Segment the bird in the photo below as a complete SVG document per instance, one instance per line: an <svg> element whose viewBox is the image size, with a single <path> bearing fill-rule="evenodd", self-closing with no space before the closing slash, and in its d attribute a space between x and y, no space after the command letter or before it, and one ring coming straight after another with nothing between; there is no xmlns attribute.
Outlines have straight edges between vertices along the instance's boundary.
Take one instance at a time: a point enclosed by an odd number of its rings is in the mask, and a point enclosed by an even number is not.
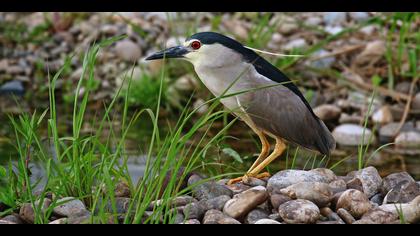
<svg viewBox="0 0 420 236"><path fill-rule="evenodd" d="M259 138L261 143L261 152L247 172L243 176L231 179L227 184L232 184L242 181L249 181L249 177L262 178L271 176L268 172L261 173L269 164L280 156L285 151L287 142L291 143L327 156L335 149L336 143L330 131L319 117L315 114L310 105L296 85L281 71L250 48L245 46L231 37L215 32L198 32L185 39L183 44L159 51L145 58L145 61L176 58L186 60L192 64L197 75L214 96L222 97L220 101L225 107L242 121L246 123ZM275 140L274 150L270 153L271 146L267 136Z"/></svg>

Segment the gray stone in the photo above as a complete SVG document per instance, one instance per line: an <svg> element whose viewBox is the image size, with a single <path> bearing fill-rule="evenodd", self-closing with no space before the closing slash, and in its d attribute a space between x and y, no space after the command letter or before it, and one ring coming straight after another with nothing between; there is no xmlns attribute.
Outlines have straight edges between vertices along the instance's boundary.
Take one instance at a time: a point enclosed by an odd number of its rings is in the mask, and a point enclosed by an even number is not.
<svg viewBox="0 0 420 236"><path fill-rule="evenodd" d="M207 210L214 209L222 211L224 206L228 200L229 201L231 198L232 197L225 195L221 195L223 196L219 196L212 199L209 199L204 202L205 208Z"/></svg>
<svg viewBox="0 0 420 236"><path fill-rule="evenodd" d="M414 131L410 131L406 132L401 132L395 139L395 144L397 148L402 148L402 149L406 148L413 149L420 149L420 132Z"/></svg>
<svg viewBox="0 0 420 236"><path fill-rule="evenodd" d="M57 201L57 205L53 210L54 213L61 216L70 217L74 215L80 214L82 212L87 211L85 206L83 202L78 199L76 199L72 197L67 197L61 199Z"/></svg>
<svg viewBox="0 0 420 236"><path fill-rule="evenodd" d="M261 219L257 221L253 224L281 224L281 223L275 220L271 219Z"/></svg>
<svg viewBox="0 0 420 236"><path fill-rule="evenodd" d="M395 188L402 183L409 182L415 182L415 180L406 172L396 172L398 173L393 173L389 175L384 178L381 186L380 191L384 196L390 191Z"/></svg>
<svg viewBox="0 0 420 236"><path fill-rule="evenodd" d="M303 199L308 200L314 203L319 207L323 207L329 204L333 197L333 193L331 189L328 184L324 183L314 182L300 182L302 183L297 183L280 190L280 192L288 196L293 199Z"/></svg>
<svg viewBox="0 0 420 236"><path fill-rule="evenodd" d="M415 110L420 110L420 93L417 93L413 99L411 106L412 109Z"/></svg>
<svg viewBox="0 0 420 236"><path fill-rule="evenodd" d="M328 178L320 173L308 171L300 170L285 170L277 173L270 178L267 184L267 190L270 192L277 193L281 189L300 182L313 182L328 183Z"/></svg>
<svg viewBox="0 0 420 236"><path fill-rule="evenodd" d="M261 186L257 186L243 192L234 196L231 200L227 201L223 209L224 213L236 219L242 218L257 206L265 202L268 197L268 194L265 187Z"/></svg>
<svg viewBox="0 0 420 236"><path fill-rule="evenodd" d="M356 221L352 215L345 209L343 208L341 208L337 210L337 213L346 224L352 224Z"/></svg>
<svg viewBox="0 0 420 236"><path fill-rule="evenodd" d="M324 207L320 209L320 212L322 216L327 217L329 221L336 221L342 223L344 223L340 217L339 218L338 214L332 211L331 208L327 207Z"/></svg>
<svg viewBox="0 0 420 236"><path fill-rule="evenodd" d="M372 208L372 205L369 200L367 196L362 192L358 190L353 189L349 189L342 193L339 198L336 205L336 209L344 208L346 210L354 217L357 218L361 217L361 216Z"/></svg>
<svg viewBox="0 0 420 236"><path fill-rule="evenodd" d="M130 40L126 39L127 40L120 41L116 43L115 50L117 55L123 60L129 62L134 62L140 59L140 58L142 54L140 47L135 43Z"/></svg>
<svg viewBox="0 0 420 236"><path fill-rule="evenodd" d="M335 120L339 118L341 113L341 109L338 107L334 105L328 104L323 104L313 109L314 113L322 120L324 121L328 121Z"/></svg>
<svg viewBox="0 0 420 236"><path fill-rule="evenodd" d="M394 203L407 203L411 201L416 197L420 195L420 189L418 185L414 182L404 181L402 182L401 182L388 192L384 198L383 204Z"/></svg>
<svg viewBox="0 0 420 236"><path fill-rule="evenodd" d="M393 118L392 113L389 106L383 106L378 110L373 113L372 117L372 121L381 125L389 123L393 121Z"/></svg>
<svg viewBox="0 0 420 236"><path fill-rule="evenodd" d="M372 132L369 128L364 129L364 127L354 124L341 124L334 129L332 133L337 143L344 146L356 146L360 145L363 140L363 145L367 145L370 141L374 141L374 136L372 136Z"/></svg>
<svg viewBox="0 0 420 236"><path fill-rule="evenodd" d="M24 203L21 207L19 213L19 217L26 222L29 223L33 224L35 221L35 212L33 207L31 203ZM45 213L50 205L51 205L51 200L47 198L45 198L42 205L41 210L42 213ZM38 208L39 204L40 204L40 200L38 200L34 202L36 208Z"/></svg>
<svg viewBox="0 0 420 236"><path fill-rule="evenodd" d="M376 194L369 200L373 203L378 205L382 205L384 197L383 198L382 194L378 193L379 194Z"/></svg>
<svg viewBox="0 0 420 236"><path fill-rule="evenodd" d="M266 211L262 209L258 208L255 209L249 212L245 218L245 223L248 224L253 224L259 220L261 219L265 219L269 218L269 213Z"/></svg>
<svg viewBox="0 0 420 236"><path fill-rule="evenodd" d="M205 200L214 198L219 196L226 195L232 197L234 192L224 185L219 184L214 181L210 181L197 184L197 182L201 180L200 178L195 175L192 175L188 180L188 184L189 186L194 185L192 188L192 192L193 196L199 200Z"/></svg>
<svg viewBox="0 0 420 236"><path fill-rule="evenodd" d="M25 90L22 81L17 80L13 80L3 84L0 88L0 95L11 94L13 94L17 96L23 96L25 92Z"/></svg>
<svg viewBox="0 0 420 236"><path fill-rule="evenodd" d="M361 183L362 183L363 191L367 196L369 198L375 195L379 190L382 184L382 179L379 174L375 167L370 166L356 172L355 173L354 177L360 179Z"/></svg>
<svg viewBox="0 0 420 236"><path fill-rule="evenodd" d="M333 193L333 194L337 194L336 193L345 191L347 188L346 182L342 179L339 179L335 180L329 183L329 185Z"/></svg>
<svg viewBox="0 0 420 236"><path fill-rule="evenodd" d="M272 205L274 209L278 209L278 207L282 204L291 200L293 199L284 194L272 194L270 198L271 205Z"/></svg>
<svg viewBox="0 0 420 236"><path fill-rule="evenodd" d="M249 178L245 178L247 179L243 181L243 183L252 187L259 186L263 186L265 187L267 183L263 180L257 178L251 177L247 177Z"/></svg>
<svg viewBox="0 0 420 236"><path fill-rule="evenodd" d="M115 200L116 214L120 214L119 215L128 213L129 207L132 200L129 198L121 197L117 197L119 198L115 198ZM113 213L114 211L112 205L112 203L109 199L104 209L105 209L106 212ZM82 213L83 215L83 210Z"/></svg>
<svg viewBox="0 0 420 236"><path fill-rule="evenodd" d="M6 217L1 218L1 220L6 221L17 224L23 224L24 222L20 219L19 215L15 214L11 214L13 215L4 216Z"/></svg>
<svg viewBox="0 0 420 236"><path fill-rule="evenodd" d="M238 183L237 183L230 185L226 185L226 187L230 189L234 195L238 194L242 192L251 188L251 187L240 182Z"/></svg>
<svg viewBox="0 0 420 236"><path fill-rule="evenodd" d="M203 220L203 224L240 224L240 222L233 218L224 214L223 212L216 210L213 209L206 212L204 217Z"/></svg>
<svg viewBox="0 0 420 236"><path fill-rule="evenodd" d="M10 221L4 220L0 220L0 225L11 224L17 224L15 223Z"/></svg>
<svg viewBox="0 0 420 236"><path fill-rule="evenodd" d="M131 195L130 189L127 183L122 181L120 181L117 184L116 188L115 186L115 197L130 197Z"/></svg>
<svg viewBox="0 0 420 236"><path fill-rule="evenodd" d="M171 207L175 207L184 206L190 203L197 202L197 200L190 196L180 196L171 200L171 204L170 202ZM151 202L148 208L148 210L153 210L154 208L167 203L161 200L156 200Z"/></svg>
<svg viewBox="0 0 420 236"><path fill-rule="evenodd" d="M306 40L302 38L298 38L290 41L286 44L283 47L284 50L288 50L299 49L304 48L308 46Z"/></svg>
<svg viewBox="0 0 420 236"><path fill-rule="evenodd" d="M188 204L183 208L183 213L185 217L185 219L202 219L206 211L206 207L202 201L198 202L196 202Z"/></svg>
<svg viewBox="0 0 420 236"><path fill-rule="evenodd" d="M187 220L181 223L182 224L201 224L199 220L195 219L190 219L188 220Z"/></svg>
<svg viewBox="0 0 420 236"><path fill-rule="evenodd" d="M416 223L420 222L420 196L418 196L409 203L395 204L385 204L378 207L380 209L384 211L390 212L394 214L399 215L401 214L404 215L404 219L406 223Z"/></svg>
<svg viewBox="0 0 420 236"><path fill-rule="evenodd" d="M333 56L325 57L323 56L325 56L332 53L326 50L322 49L317 51L313 54L314 57L324 57L319 59L318 60L312 61L308 64L312 67L319 69L323 69L330 68L335 61L335 57ZM335 109L330 111L332 115L335 115L333 119L337 118L339 117L339 113L337 116L337 112L338 110L341 114L341 109L337 110L337 107L332 105L330 105L331 107Z"/></svg>
<svg viewBox="0 0 420 236"><path fill-rule="evenodd" d="M299 224L297 223L305 224L309 224L314 223L318 220L320 216L320 212L318 207L313 203L307 200L301 199L296 200L292 200L280 205L279 209L279 213L284 222L291 224Z"/></svg>
<svg viewBox="0 0 420 236"><path fill-rule="evenodd" d="M362 217L357 223L364 223L383 224L391 224L397 222L399 217L398 215L392 212L388 212L377 208L376 209L372 209L363 215Z"/></svg>
<svg viewBox="0 0 420 236"><path fill-rule="evenodd" d="M394 142L394 137L400 133L397 133L399 127L399 123L397 122L391 122L393 123L389 123L383 126L379 129L379 141L384 144ZM405 123L402 127L400 131L401 132L411 131L415 129L414 125L411 123Z"/></svg>
<svg viewBox="0 0 420 236"><path fill-rule="evenodd" d="M345 23L346 21L346 17L347 17L345 12L325 12L323 15L323 19L325 24L330 25L341 25Z"/></svg>
<svg viewBox="0 0 420 236"><path fill-rule="evenodd" d="M68 222L68 218L62 218L52 221L49 223L47 224L67 224Z"/></svg>
<svg viewBox="0 0 420 236"><path fill-rule="evenodd" d="M357 22L361 22L365 21L369 19L369 13L367 12L350 12L349 14L350 18L356 21Z"/></svg>

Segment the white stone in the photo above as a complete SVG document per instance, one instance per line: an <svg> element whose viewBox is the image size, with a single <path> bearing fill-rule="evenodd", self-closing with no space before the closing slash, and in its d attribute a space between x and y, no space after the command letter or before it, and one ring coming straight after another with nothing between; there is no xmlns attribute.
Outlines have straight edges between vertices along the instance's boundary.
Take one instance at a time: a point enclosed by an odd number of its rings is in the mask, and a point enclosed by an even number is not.
<svg viewBox="0 0 420 236"><path fill-rule="evenodd" d="M371 139L373 143L374 139L376 139L372 135L372 134L371 130L367 128L364 130L364 128L358 125L352 124L343 124L338 126L337 126L332 133L333 136L337 143L341 145L348 146L357 146L361 144L363 139L363 145L367 145Z"/></svg>

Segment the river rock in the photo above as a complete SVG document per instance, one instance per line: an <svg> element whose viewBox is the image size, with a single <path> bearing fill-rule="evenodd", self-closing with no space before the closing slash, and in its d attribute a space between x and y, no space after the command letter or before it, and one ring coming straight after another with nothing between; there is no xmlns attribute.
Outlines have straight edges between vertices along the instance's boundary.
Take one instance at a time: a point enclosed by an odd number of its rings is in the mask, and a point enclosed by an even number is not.
<svg viewBox="0 0 420 236"><path fill-rule="evenodd" d="M364 127L354 124L343 124L338 126L333 130L332 134L338 144L345 146L357 146L361 144L363 139L363 145L367 145L370 141L374 140L371 130L367 128L364 131Z"/></svg>
<svg viewBox="0 0 420 236"><path fill-rule="evenodd" d="M116 43L115 48L116 54L123 60L129 62L134 62L140 59L142 53L140 48L137 44L130 40L126 39L127 40L123 40Z"/></svg>
<svg viewBox="0 0 420 236"><path fill-rule="evenodd" d="M316 58L317 57L323 57L314 61L308 61L309 66L319 69L325 69L330 68L333 63L335 62L335 58L334 56L324 57L322 56L325 56L332 53L326 50L322 49L317 51L311 55ZM328 109L328 110L315 112L316 108L314 110L315 114L316 114L323 120L325 120L316 113L319 112L329 112L325 114L334 117L326 120L338 119L340 112L341 114L341 110L337 106L326 104L323 105L328 106L333 106L331 107L326 107L322 109ZM337 107L339 110L339 114L337 116L337 110L338 112Z"/></svg>
<svg viewBox="0 0 420 236"><path fill-rule="evenodd" d="M204 202L205 208L207 210L214 209L222 211L224 206L228 200L229 201L231 198L232 197L225 195L221 195L223 196L219 196L212 199L209 199Z"/></svg>
<svg viewBox="0 0 420 236"><path fill-rule="evenodd" d="M405 182L401 182L388 192L384 198L383 203L383 204L394 203L407 203L413 200L415 197L420 195L420 189L418 185L414 182L404 181Z"/></svg>
<svg viewBox="0 0 420 236"><path fill-rule="evenodd" d="M175 207L184 206L188 204L193 202L197 202L197 200L190 196L186 196L188 195L184 196L180 196L175 198L171 200L171 207ZM151 202L148 208L148 210L152 210L156 207L162 205L163 201L159 199Z"/></svg>
<svg viewBox="0 0 420 236"><path fill-rule="evenodd" d="M337 178L337 177L333 171L327 168L317 168L309 170L309 172L313 172L318 173L325 177L328 184L329 183L333 181L338 179Z"/></svg>
<svg viewBox="0 0 420 236"><path fill-rule="evenodd" d="M280 192L288 196L293 199L305 199L310 201L314 203L319 207L323 207L329 204L332 199L333 193L331 189L328 184L324 183L314 182L300 182L302 183L297 183L280 190Z"/></svg>
<svg viewBox="0 0 420 236"><path fill-rule="evenodd" d="M376 194L369 200L372 202L372 203L378 205L378 206L383 204L384 196L380 193Z"/></svg>
<svg viewBox="0 0 420 236"><path fill-rule="evenodd" d="M195 219L190 219L188 220L187 220L181 223L182 224L201 224L199 220Z"/></svg>
<svg viewBox="0 0 420 236"><path fill-rule="evenodd" d="M203 224L240 224L240 222L233 218L224 214L223 212L216 210L213 209L206 212L204 217L203 220Z"/></svg>
<svg viewBox="0 0 420 236"><path fill-rule="evenodd" d="M234 196L231 200L227 201L224 207L223 212L228 215L236 219L242 218L257 206L265 202L268 197L268 194L266 188L262 186L257 186L243 192Z"/></svg>
<svg viewBox="0 0 420 236"><path fill-rule="evenodd" d="M230 189L233 193L235 195L247 190L251 188L251 186L243 184L244 183L239 182L234 184L228 185L225 186Z"/></svg>
<svg viewBox="0 0 420 236"><path fill-rule="evenodd" d="M402 183L411 182L415 182L415 180L406 172L396 172L398 173L393 173L389 175L384 178L381 186L380 191L383 194L381 195L385 195L390 191Z"/></svg>
<svg viewBox="0 0 420 236"><path fill-rule="evenodd" d="M298 224L300 223L305 224L309 224L314 223L318 220L320 216L320 212L318 207L313 203L307 200L301 199L296 200L292 200L280 205L279 209L279 213L284 222L291 224Z"/></svg>
<svg viewBox="0 0 420 236"><path fill-rule="evenodd" d="M386 51L386 45L384 41L380 40L374 40L376 41L369 42L366 46L364 50L354 59L354 63L358 66L361 66L372 65L379 61L384 55Z"/></svg>
<svg viewBox="0 0 420 236"><path fill-rule="evenodd" d="M369 13L367 12L350 12L349 14L350 18L356 21L357 22L362 22L367 20L368 18L369 20Z"/></svg>
<svg viewBox="0 0 420 236"><path fill-rule="evenodd" d="M242 182L245 182L243 183L252 187L259 186L263 186L265 187L267 183L263 180L253 177L249 177L247 178Z"/></svg>
<svg viewBox="0 0 420 236"><path fill-rule="evenodd" d="M327 207L324 207L320 209L320 212L322 216L327 217L329 221L336 221L342 223L344 223L337 213L333 212L331 208Z"/></svg>
<svg viewBox="0 0 420 236"><path fill-rule="evenodd" d="M62 218L52 221L49 223L47 224L54 224L52 225L56 224L60 224L59 225L63 224L67 224L68 222L68 218Z"/></svg>
<svg viewBox="0 0 420 236"><path fill-rule="evenodd" d="M379 174L375 167L370 166L354 173L354 177L360 179L363 189L363 191L367 196L369 198L376 194L379 190L382 184L382 179Z"/></svg>
<svg viewBox="0 0 420 236"><path fill-rule="evenodd" d="M307 43L305 39L301 38L299 38L290 41L282 47L284 50L288 50L289 51L295 49L299 49L307 47Z"/></svg>
<svg viewBox="0 0 420 236"><path fill-rule="evenodd" d="M409 203L395 204L386 204L379 206L379 209L398 215L402 214L406 223L419 223L420 221L420 196L418 196Z"/></svg>
<svg viewBox="0 0 420 236"><path fill-rule="evenodd" d="M130 197L131 195L130 189L127 183L123 181L119 181L116 186L115 189L115 197Z"/></svg>
<svg viewBox="0 0 420 236"><path fill-rule="evenodd" d="M372 117L372 121L381 125L389 123L393 121L393 118L392 113L389 107L390 106L383 106L378 110L373 113Z"/></svg>
<svg viewBox="0 0 420 236"><path fill-rule="evenodd" d="M372 205L369 200L367 196L362 192L358 190L353 189L349 189L342 193L339 198L336 205L336 209L344 208L346 210L355 218L359 218L365 213L372 208Z"/></svg>
<svg viewBox="0 0 420 236"><path fill-rule="evenodd" d="M0 87L0 95L11 94L18 96L23 96L25 92L25 90L22 81L17 80L13 80L5 83Z"/></svg>
<svg viewBox="0 0 420 236"><path fill-rule="evenodd" d="M399 123L397 122L391 122L393 123L389 123L383 126L379 129L379 139L380 143L384 144L394 142L394 137L400 133L397 133L399 127ZM401 132L407 132L411 131L415 129L414 125L410 122L411 123L405 123L402 127L400 131Z"/></svg>
<svg viewBox="0 0 420 236"><path fill-rule="evenodd" d="M354 218L346 209L341 208L337 210L337 213L346 224L353 224L356 220Z"/></svg>
<svg viewBox="0 0 420 236"><path fill-rule="evenodd" d="M219 196L226 195L230 196L231 197L233 196L233 192L227 187L225 185L219 184L214 181L210 181L198 184L195 184L196 183L202 179L196 175L192 175L188 180L188 185L190 186L194 184L192 191L193 196L199 200L205 200L214 198Z"/></svg>
<svg viewBox="0 0 420 236"><path fill-rule="evenodd" d="M388 212L380 209L378 208L374 208L376 209L372 209L365 214L364 214L362 218L356 222L354 223L361 224L392 224L397 223L399 222L398 217L398 215L392 212Z"/></svg>
<svg viewBox="0 0 420 236"><path fill-rule="evenodd" d="M183 207L183 214L185 217L185 219L202 219L202 218L206 212L206 207L203 201L198 201L200 202L195 202L188 204L187 205Z"/></svg>
<svg viewBox="0 0 420 236"><path fill-rule="evenodd" d="M117 214L122 215L127 213L129 209L130 204L132 200L133 199L122 197L117 197L119 198L115 198L116 215ZM114 211L113 209L111 200L108 200L106 203L105 208L104 208L106 212L111 213L115 212ZM82 213L78 213L79 215L83 215L83 211L80 212ZM98 206L99 208L99 205Z"/></svg>
<svg viewBox="0 0 420 236"><path fill-rule="evenodd" d="M271 177L268 181L267 186L267 190L270 192L277 193L281 189L300 182L313 182L328 183L328 177L325 176L319 173L311 171L297 170L284 170L277 173Z"/></svg>
<svg viewBox="0 0 420 236"><path fill-rule="evenodd" d="M323 15L323 19L326 25L341 25L345 23L347 17L345 12L325 12Z"/></svg>
<svg viewBox="0 0 420 236"><path fill-rule="evenodd" d="M33 224L35 221L35 212L33 207L31 203L24 203L21 207L19 213L19 217L26 222L29 223ZM41 209L41 213L45 213L50 205L51 205L51 200L47 198L45 198L42 205ZM38 201L35 201L35 207L39 208L38 207L39 203L40 205L40 200L36 200Z"/></svg>
<svg viewBox="0 0 420 236"><path fill-rule="evenodd" d="M18 216L20 215L14 214L6 216L2 218L1 219L1 220L6 221L17 224L22 224L24 223L20 217Z"/></svg>
<svg viewBox="0 0 420 236"><path fill-rule="evenodd" d="M270 198L270 201L274 209L278 209L278 207L282 204L291 200L293 199L284 194L272 194Z"/></svg>
<svg viewBox="0 0 420 236"><path fill-rule="evenodd" d="M415 110L420 110L420 93L417 93L413 99L411 106L412 109Z"/></svg>
<svg viewBox="0 0 420 236"><path fill-rule="evenodd" d="M262 209L258 208L255 209L249 212L245 218L245 223L248 224L256 224L254 223L261 219L265 219L269 218L269 213L266 211Z"/></svg>
<svg viewBox="0 0 420 236"><path fill-rule="evenodd" d="M54 213L58 215L68 217L79 214L82 212L88 211L87 210L84 204L81 200L70 197L66 197L57 201L57 205L53 210Z"/></svg>
<svg viewBox="0 0 420 236"><path fill-rule="evenodd" d="M395 144L398 148L402 148L402 149L406 148L415 149L420 149L420 132L414 131L410 131L406 132L401 132L395 139Z"/></svg>
<svg viewBox="0 0 420 236"><path fill-rule="evenodd" d="M338 107L334 105L328 104L323 104L313 109L314 113L322 120L324 121L328 121L335 120L339 118L341 113L341 109Z"/></svg>
<svg viewBox="0 0 420 236"><path fill-rule="evenodd" d="M275 220L271 219L261 219L257 221L253 224L281 224L281 223Z"/></svg>
<svg viewBox="0 0 420 236"><path fill-rule="evenodd" d="M347 188L346 182L342 179L338 179L336 180L335 180L329 183L329 185L333 194L337 194L336 193L345 191Z"/></svg>

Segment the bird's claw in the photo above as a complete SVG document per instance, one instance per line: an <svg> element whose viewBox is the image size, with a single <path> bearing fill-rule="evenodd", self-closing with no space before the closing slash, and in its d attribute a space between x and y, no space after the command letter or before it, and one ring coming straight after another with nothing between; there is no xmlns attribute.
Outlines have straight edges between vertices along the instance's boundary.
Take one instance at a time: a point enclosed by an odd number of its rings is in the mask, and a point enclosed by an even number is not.
<svg viewBox="0 0 420 236"><path fill-rule="evenodd" d="M258 174L254 175L253 175L249 173L246 173L244 176L235 178L234 179L230 179L227 183L227 185L231 185L236 183L241 182L245 183L249 182L249 178L251 177L260 179L272 176L267 172L266 172Z"/></svg>

